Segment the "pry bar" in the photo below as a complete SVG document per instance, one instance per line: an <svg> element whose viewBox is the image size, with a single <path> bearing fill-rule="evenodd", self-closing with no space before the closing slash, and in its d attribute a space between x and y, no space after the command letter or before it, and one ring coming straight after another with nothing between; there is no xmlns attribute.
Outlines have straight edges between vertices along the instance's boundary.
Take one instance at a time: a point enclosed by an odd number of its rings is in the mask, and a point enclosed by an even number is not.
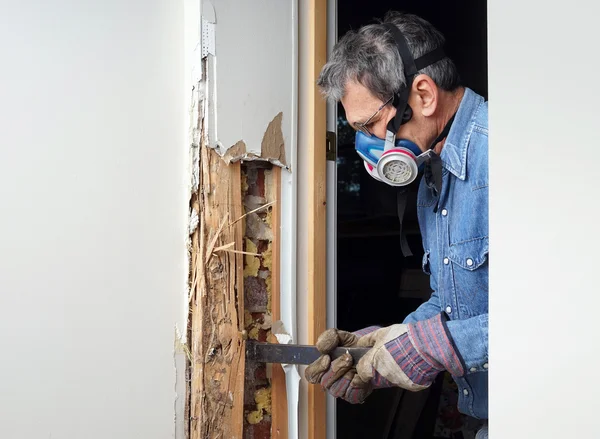
<svg viewBox="0 0 600 439"><path fill-rule="evenodd" d="M315 361L322 355L315 346L307 345L267 343L252 341L247 341L246 346L246 358L252 361L264 363L297 364L304 365L308 365ZM357 364L360 359L371 348L345 347L338 347L329 354L332 360L336 359L347 352L352 356L354 364Z"/></svg>

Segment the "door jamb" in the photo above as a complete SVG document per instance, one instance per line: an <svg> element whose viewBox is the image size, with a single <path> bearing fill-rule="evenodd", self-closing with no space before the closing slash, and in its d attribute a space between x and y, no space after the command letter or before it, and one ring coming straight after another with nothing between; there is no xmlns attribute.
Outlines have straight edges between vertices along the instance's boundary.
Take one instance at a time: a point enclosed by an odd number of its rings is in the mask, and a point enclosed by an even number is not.
<svg viewBox="0 0 600 439"><path fill-rule="evenodd" d="M308 343L315 344L319 335L326 329L327 305L326 297L327 281L327 255L326 222L327 217L326 176L326 104L316 85L316 81L327 57L327 0L309 0L308 23L308 77L310 81L308 92L308 118L307 122L308 152L308 310ZM319 385L308 385L308 439L326 439L327 410L325 393Z"/></svg>

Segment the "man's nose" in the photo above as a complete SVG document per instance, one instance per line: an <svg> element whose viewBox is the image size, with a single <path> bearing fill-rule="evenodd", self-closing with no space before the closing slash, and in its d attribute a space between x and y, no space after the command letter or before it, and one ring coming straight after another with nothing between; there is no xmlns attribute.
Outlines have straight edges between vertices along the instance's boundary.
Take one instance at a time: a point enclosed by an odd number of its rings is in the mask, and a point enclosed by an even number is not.
<svg viewBox="0 0 600 439"><path fill-rule="evenodd" d="M395 116L396 112L396 108L391 108L387 113L371 126L371 132L377 137L381 139L385 139L387 130L387 126L390 120Z"/></svg>
<svg viewBox="0 0 600 439"><path fill-rule="evenodd" d="M387 127L387 122L383 119L374 124L371 128L371 132L377 137L381 139L385 139L386 135Z"/></svg>

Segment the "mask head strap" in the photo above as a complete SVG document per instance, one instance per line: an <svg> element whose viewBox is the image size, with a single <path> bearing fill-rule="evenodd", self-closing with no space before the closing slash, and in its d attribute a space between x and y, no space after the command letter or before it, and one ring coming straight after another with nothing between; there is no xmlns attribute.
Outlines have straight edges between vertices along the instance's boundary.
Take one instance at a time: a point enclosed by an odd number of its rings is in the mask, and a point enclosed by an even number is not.
<svg viewBox="0 0 600 439"><path fill-rule="evenodd" d="M395 140L395 136L401 125L409 121L412 116L412 111L408 105L408 100L414 78L420 70L444 58L445 54L441 47L435 49L414 60L405 37L395 25L391 23L385 23L384 25L390 32L396 44L397 49L402 60L406 84L402 89L395 94L393 104L397 110L394 118L388 123L387 128L386 143L391 140L392 146Z"/></svg>
<svg viewBox="0 0 600 439"><path fill-rule="evenodd" d="M403 64L404 73L406 84L402 89L395 93L392 105L396 108L396 113L395 117L391 119L387 126L385 145L386 150L394 148L396 135L401 125L407 123L412 117L412 110L408 104L408 100L414 79L420 70L441 60L446 56L442 48L439 47L414 60L405 37L395 25L391 23L385 23L384 25L390 32L394 40ZM402 222L407 199L407 191L405 187L404 189L398 192L398 214L400 222L401 250L404 256L412 256L404 231L402 228ZM433 175L441 177L441 160L438 156L436 161L434 157ZM441 178L433 180L432 186L439 190L441 183ZM431 164L428 162L427 171L431 171ZM432 150L437 142L435 142L431 148Z"/></svg>

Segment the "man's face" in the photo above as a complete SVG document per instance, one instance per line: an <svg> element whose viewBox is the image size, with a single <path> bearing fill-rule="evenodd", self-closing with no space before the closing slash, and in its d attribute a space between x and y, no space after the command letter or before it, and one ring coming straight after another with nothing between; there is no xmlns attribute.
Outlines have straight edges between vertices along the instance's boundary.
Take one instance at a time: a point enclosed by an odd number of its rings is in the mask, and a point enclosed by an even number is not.
<svg viewBox="0 0 600 439"><path fill-rule="evenodd" d="M368 121L366 127L370 133L381 139L385 139L388 123L396 114L396 109L391 102L381 108L385 102L375 96L362 84L355 82L347 82L345 95L341 101L346 113L346 117L351 126L356 130L358 125ZM413 111L413 115L410 121L402 125L396 134L398 138L407 139L417 144L421 150L425 151L427 148L427 137L423 124L424 120L419 110L419 103L412 92L409 98L409 104Z"/></svg>

